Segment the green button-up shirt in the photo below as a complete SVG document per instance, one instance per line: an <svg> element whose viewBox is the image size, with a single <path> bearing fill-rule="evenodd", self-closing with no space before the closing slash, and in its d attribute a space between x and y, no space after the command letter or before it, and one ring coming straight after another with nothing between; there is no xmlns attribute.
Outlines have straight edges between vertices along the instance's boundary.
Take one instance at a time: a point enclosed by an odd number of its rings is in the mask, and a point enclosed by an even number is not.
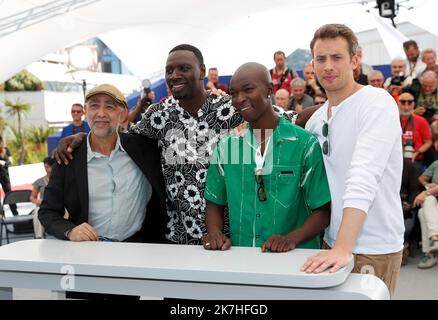
<svg viewBox="0 0 438 320"><path fill-rule="evenodd" d="M308 132L282 118L271 136L265 153L263 167L263 179L267 200L263 202L259 200L258 191L260 185L256 181L255 176L257 152L260 148L249 125L245 137L230 135L220 141L213 154L206 181L205 200L218 205L228 205L230 218L231 241L234 246L260 246L271 236L275 234L285 235L301 226L313 210L331 201L329 188L320 147L318 141ZM319 237L317 236L307 242L299 245L300 248L319 248Z"/></svg>

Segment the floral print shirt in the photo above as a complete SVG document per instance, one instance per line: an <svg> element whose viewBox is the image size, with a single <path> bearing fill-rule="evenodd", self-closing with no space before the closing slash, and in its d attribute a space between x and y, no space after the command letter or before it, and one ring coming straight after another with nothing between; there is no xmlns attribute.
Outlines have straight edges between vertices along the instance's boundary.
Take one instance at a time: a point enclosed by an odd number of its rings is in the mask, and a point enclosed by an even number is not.
<svg viewBox="0 0 438 320"><path fill-rule="evenodd" d="M152 105L143 115L141 121L129 127L130 132L144 135L150 138L157 139L161 148L161 159L167 194L166 202L168 215L166 238L172 242L182 244L201 244L201 238L206 232L204 220L206 205L204 197L205 181L211 155L220 137L228 134L230 128L238 126L244 120L231 104L230 96L217 96L210 94L203 105L194 116L180 106L177 100L172 97L167 98L160 103Z"/></svg>

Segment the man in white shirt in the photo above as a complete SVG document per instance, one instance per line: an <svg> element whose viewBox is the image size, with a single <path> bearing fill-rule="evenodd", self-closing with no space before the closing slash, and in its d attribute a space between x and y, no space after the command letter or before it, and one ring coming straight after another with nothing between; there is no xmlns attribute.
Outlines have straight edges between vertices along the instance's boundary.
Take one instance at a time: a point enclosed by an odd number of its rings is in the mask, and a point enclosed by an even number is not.
<svg viewBox="0 0 438 320"><path fill-rule="evenodd" d="M355 83L352 71L357 67L359 60L355 53L357 46L357 39L352 30L344 25L332 24L323 26L317 30L311 43L315 73L319 81L326 91L329 100L315 112L306 124L306 128L316 136L322 146L325 164L332 197L331 221L324 238L326 246L331 249L310 257L302 267L302 271L309 273L318 273L328 269L334 272L347 265L353 252L355 260L354 272L372 273L383 280L393 295L401 264L404 228L403 217L399 193L402 173L402 148L398 109L394 100L385 90Z"/></svg>
<svg viewBox="0 0 438 320"><path fill-rule="evenodd" d="M414 40L409 40L403 43L403 48L406 55L407 62L406 75L414 78L418 78L423 73L427 66L422 60L420 56L420 51L417 42Z"/></svg>

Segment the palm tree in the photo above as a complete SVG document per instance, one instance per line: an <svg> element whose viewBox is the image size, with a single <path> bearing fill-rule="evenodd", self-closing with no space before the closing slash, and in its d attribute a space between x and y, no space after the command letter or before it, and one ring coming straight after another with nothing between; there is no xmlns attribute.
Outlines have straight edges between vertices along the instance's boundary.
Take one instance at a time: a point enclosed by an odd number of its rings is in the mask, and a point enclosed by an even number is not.
<svg viewBox="0 0 438 320"><path fill-rule="evenodd" d="M26 134L28 141L32 142L35 146L35 148L38 152L42 151L47 141L48 136L56 132L57 130L53 128L47 128L43 126L39 126L41 127L32 127L28 128Z"/></svg>
<svg viewBox="0 0 438 320"><path fill-rule="evenodd" d="M22 130L22 125L21 120L24 113L28 113L30 110L31 104L22 102L21 102L18 97L15 102L13 102L9 100L5 100L4 104L7 109L6 111L8 115L13 116L17 116L18 123L18 127L17 127L19 135L20 146L19 165L23 164L24 162L24 138Z"/></svg>

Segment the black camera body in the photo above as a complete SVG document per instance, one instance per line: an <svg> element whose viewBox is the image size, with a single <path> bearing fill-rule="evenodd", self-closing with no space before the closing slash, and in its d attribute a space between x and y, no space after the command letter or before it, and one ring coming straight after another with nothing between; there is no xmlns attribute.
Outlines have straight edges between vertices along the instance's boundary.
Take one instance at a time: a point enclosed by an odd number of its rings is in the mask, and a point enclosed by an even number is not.
<svg viewBox="0 0 438 320"><path fill-rule="evenodd" d="M426 118L429 122L431 122L433 117L436 113L434 106L426 105L424 107L426 110L422 117Z"/></svg>
<svg viewBox="0 0 438 320"><path fill-rule="evenodd" d="M396 76L391 78L391 80L390 84L396 86L402 86L402 85L406 78L404 75L399 75L401 76Z"/></svg>
<svg viewBox="0 0 438 320"><path fill-rule="evenodd" d="M151 89L149 88L144 88L144 95L142 99L141 100L141 104L142 112L143 112L152 104L152 100L148 96L151 91Z"/></svg>
<svg viewBox="0 0 438 320"><path fill-rule="evenodd" d="M142 113L146 111L147 108L151 105L153 101L149 98L149 94L151 93L151 82L149 79L145 79L142 81L143 91L143 98L141 99L141 103Z"/></svg>

